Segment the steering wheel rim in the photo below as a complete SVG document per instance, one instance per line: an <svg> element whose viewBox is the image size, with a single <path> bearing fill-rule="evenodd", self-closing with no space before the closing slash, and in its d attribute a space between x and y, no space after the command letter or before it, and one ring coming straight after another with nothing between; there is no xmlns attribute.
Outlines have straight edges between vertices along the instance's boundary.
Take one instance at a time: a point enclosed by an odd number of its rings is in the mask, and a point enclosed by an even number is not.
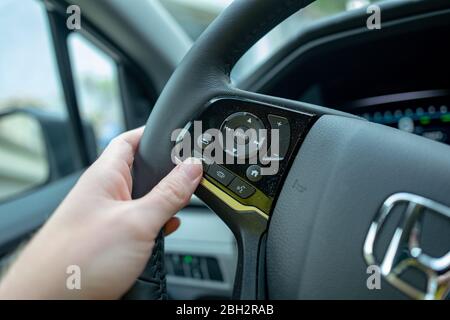
<svg viewBox="0 0 450 320"><path fill-rule="evenodd" d="M376 196L367 198L366 215L359 221L360 227L357 238L364 237L378 208L386 197L395 191L419 192L444 203L448 202L444 194L436 188L424 189L415 181L428 182L438 178L449 189L450 174L444 165L450 158L448 147L426 141L420 138L368 123L354 116L334 110L303 103L240 90L232 86L230 72L240 57L265 34L288 17L314 0L236 0L202 35L174 73L159 98L149 118L135 161L133 172L134 180L133 197L138 198L150 191L174 166L170 160L173 147L171 136L174 130L184 127L210 110L213 101L225 99L255 103L262 107L287 110L312 115L300 150L295 151L276 196L278 200L271 210L270 218L261 214L254 207L246 206L241 210L222 199L206 179L195 193L227 223L237 239L239 250L238 265L233 298L242 299L275 298L309 298L324 297L339 298L336 293L345 292L344 296L357 297L347 291L353 289L356 295L368 289L362 287L360 273L358 284L349 285L344 291L341 283L333 285L329 278L325 285L318 275L330 270L310 271L318 266L305 263L308 253L283 248L290 246L288 236L307 244L304 251L317 250L316 246L310 244L315 235L310 234L317 223L317 217L329 217L333 207L320 208L320 203L326 198L332 198L344 208L345 204L332 197L332 191L319 198L320 187L331 188L339 186L339 179L345 180L351 176L363 176L364 165L373 164L369 157L382 158L387 152L391 152L390 160L399 165L400 156L408 155L411 159L411 164L402 169L403 183L397 183L387 176L373 177L377 186L384 181L388 186ZM149 263L154 273L144 279L153 285L147 290L152 298L164 297L165 282L161 238L157 247L159 251ZM347 242L353 252L359 252L354 266L338 268L343 274L361 269L364 265L361 242L353 246ZM408 176L425 163L433 167L428 176L422 175L415 180ZM404 297L392 287L379 294L367 293L362 297ZM331 180L326 174L321 175L316 185L310 182L315 180L311 172L321 172L320 165L332 168L323 171L335 178L329 186L324 185ZM362 136L366 137L375 146L384 140L394 138L384 146L373 151L364 147ZM356 161L357 157L365 158L364 163L355 169L345 170L344 161ZM431 161L420 155L411 156L411 152L418 144L425 149ZM308 214L301 218L293 207L308 207ZM302 227L302 236L296 237L296 228L304 222L311 230ZM326 153L337 158L334 162L320 159ZM306 280L305 273L312 274L317 284ZM353 208L363 208L360 201L354 201ZM341 197L348 197L349 191L341 190ZM326 260L314 256L318 263L325 264ZM313 147L328 145L331 151ZM292 277L293 269L298 268L297 277ZM325 219L324 228L333 228ZM302 257L299 259L290 259L291 254ZM341 174L335 171L337 167L346 172ZM316 191L314 197L309 193L311 189ZM347 224L353 214L344 219ZM332 148L334 143L341 148ZM337 248L327 243L332 250Z"/></svg>

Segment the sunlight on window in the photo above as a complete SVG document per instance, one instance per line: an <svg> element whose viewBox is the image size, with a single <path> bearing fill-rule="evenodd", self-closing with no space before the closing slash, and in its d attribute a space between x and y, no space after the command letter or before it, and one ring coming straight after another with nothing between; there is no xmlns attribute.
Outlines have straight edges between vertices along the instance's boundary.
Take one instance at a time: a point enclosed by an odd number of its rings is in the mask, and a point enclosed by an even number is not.
<svg viewBox="0 0 450 320"><path fill-rule="evenodd" d="M98 153L102 151L110 141L113 138L124 131L124 118L121 105L117 71L117 67L113 59L94 45L81 35L77 33L72 33L68 40L73 66L78 101L80 108L81 116L88 126L92 126L96 137Z"/></svg>
<svg viewBox="0 0 450 320"><path fill-rule="evenodd" d="M0 6L0 109L13 108L35 108L62 116L66 116L65 102L61 86L55 57L52 49L53 45L48 24L42 3L35 0L25 0L21 1L11 0L1 0ZM30 37L30 29L33 33Z"/></svg>

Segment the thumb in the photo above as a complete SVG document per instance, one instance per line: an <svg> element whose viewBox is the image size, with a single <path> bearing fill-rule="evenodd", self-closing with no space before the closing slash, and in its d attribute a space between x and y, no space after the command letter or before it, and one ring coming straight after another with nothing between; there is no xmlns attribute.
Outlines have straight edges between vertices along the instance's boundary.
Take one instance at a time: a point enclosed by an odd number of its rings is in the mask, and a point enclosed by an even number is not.
<svg viewBox="0 0 450 320"><path fill-rule="evenodd" d="M203 168L200 160L195 158L189 158L180 164L169 173L158 185L154 187L152 191L142 198L137 201L141 212L146 215L150 224L160 230L174 215L188 204L192 195L198 186L202 178Z"/></svg>

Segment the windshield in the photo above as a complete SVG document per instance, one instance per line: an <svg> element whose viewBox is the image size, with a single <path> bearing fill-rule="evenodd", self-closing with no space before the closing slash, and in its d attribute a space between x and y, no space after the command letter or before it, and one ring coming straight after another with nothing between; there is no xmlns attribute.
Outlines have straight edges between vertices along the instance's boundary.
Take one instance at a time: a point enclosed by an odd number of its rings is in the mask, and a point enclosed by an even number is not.
<svg viewBox="0 0 450 320"><path fill-rule="evenodd" d="M342 12L363 8L381 0L317 0L306 8L291 17L274 29L256 44L239 62L234 69L232 75L233 79L238 80L249 74L268 58L302 29L309 24ZM207 27L233 0L159 0L161 3L193 40L196 40ZM408 1L406 0L387 0L390 1Z"/></svg>

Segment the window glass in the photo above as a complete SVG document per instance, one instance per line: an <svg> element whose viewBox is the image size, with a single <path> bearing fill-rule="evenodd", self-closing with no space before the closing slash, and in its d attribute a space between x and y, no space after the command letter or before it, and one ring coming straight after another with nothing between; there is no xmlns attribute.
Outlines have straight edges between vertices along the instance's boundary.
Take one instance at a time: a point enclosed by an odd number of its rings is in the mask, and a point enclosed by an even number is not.
<svg viewBox="0 0 450 320"><path fill-rule="evenodd" d="M0 109L30 107L42 110L63 117L67 117L67 111L65 106L63 94L55 60L46 13L42 3L35 0L1 0L0 7Z"/></svg>
<svg viewBox="0 0 450 320"><path fill-rule="evenodd" d="M73 144L69 133L68 116L54 52L49 26L44 5L41 1L31 0L0 0L0 170L0 201L12 198L24 192L45 184L64 175L74 171L72 148ZM46 140L52 135L57 136L65 135L66 139L62 142ZM68 159L64 158L58 159L58 154L67 155ZM52 153L52 169L48 155Z"/></svg>
<svg viewBox="0 0 450 320"><path fill-rule="evenodd" d="M125 126L118 79L117 66L113 58L97 47L80 33L73 33L69 36L68 43L72 64L78 102L81 116L87 127L92 129L95 135L96 140L97 150L100 153L113 138L125 130Z"/></svg>

